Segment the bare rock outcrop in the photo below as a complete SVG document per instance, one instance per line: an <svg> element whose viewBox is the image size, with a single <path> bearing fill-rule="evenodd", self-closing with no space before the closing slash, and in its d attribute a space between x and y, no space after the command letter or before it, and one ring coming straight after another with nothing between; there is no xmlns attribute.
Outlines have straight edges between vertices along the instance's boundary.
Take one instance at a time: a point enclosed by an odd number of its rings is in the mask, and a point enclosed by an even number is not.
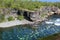
<svg viewBox="0 0 60 40"><path fill-rule="evenodd" d="M60 9L59 8L54 6L53 7L47 6L45 6L41 8L34 11L26 10L17 10L19 9L15 10L17 9L4 8L0 8L0 13L4 14L5 15L7 16L5 17L11 16L16 17L21 14L23 15L25 19L35 21L40 21L44 20L49 16L55 14L53 13L58 14L60 14Z"/></svg>

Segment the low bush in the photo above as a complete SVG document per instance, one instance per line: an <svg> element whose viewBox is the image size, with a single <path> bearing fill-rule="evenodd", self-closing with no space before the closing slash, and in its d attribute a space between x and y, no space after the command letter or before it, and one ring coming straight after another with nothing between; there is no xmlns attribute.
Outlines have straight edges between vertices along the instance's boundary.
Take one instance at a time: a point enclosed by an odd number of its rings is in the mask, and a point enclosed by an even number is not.
<svg viewBox="0 0 60 40"><path fill-rule="evenodd" d="M0 22L1 22L5 21L5 16L2 14L0 14Z"/></svg>
<svg viewBox="0 0 60 40"><path fill-rule="evenodd" d="M16 18L19 20L23 20L24 18L24 16L22 15L20 15Z"/></svg>
<svg viewBox="0 0 60 40"><path fill-rule="evenodd" d="M14 19L11 15L9 18L8 16L8 21L10 21L14 20Z"/></svg>

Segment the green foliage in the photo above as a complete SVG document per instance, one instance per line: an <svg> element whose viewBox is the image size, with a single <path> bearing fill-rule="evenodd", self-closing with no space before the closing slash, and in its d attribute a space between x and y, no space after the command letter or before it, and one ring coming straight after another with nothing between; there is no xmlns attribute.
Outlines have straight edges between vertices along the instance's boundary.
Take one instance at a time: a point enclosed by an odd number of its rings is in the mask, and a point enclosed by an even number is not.
<svg viewBox="0 0 60 40"><path fill-rule="evenodd" d="M5 16L2 14L0 14L0 22L4 22L5 20Z"/></svg>
<svg viewBox="0 0 60 40"><path fill-rule="evenodd" d="M56 3L48 2L41 2L37 0L32 1L34 0L0 0L0 9L2 7L6 8L10 7L8 8L15 8L19 9L23 8L26 9L33 10L37 8L40 8L42 6L56 6L60 8L60 4L59 6L60 2L54 2Z"/></svg>
<svg viewBox="0 0 60 40"><path fill-rule="evenodd" d="M54 6L52 5L60 7L59 3L60 4L59 2L55 3L47 2L40 2L37 0L32 1L34 0L0 0L0 7L9 8L7 7L13 8L17 8L18 9L22 8L26 9L33 10L36 8L40 8L42 6Z"/></svg>
<svg viewBox="0 0 60 40"><path fill-rule="evenodd" d="M16 18L19 20L23 20L25 18L21 15L20 15Z"/></svg>
<svg viewBox="0 0 60 40"><path fill-rule="evenodd" d="M9 18L8 16L8 21L10 21L14 20L14 19L11 15Z"/></svg>

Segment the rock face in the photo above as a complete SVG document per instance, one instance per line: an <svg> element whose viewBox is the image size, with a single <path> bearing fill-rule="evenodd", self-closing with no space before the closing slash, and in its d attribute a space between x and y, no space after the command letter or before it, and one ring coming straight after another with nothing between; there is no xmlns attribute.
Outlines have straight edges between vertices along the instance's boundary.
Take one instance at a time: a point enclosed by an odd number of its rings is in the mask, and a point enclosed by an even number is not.
<svg viewBox="0 0 60 40"><path fill-rule="evenodd" d="M0 13L5 15L5 19L8 19L11 15L11 17L15 18L19 15L17 15L17 10L8 8L1 8L0 11Z"/></svg>
<svg viewBox="0 0 60 40"><path fill-rule="evenodd" d="M40 18L40 13L38 12L34 12L30 14L30 18L34 21L38 21Z"/></svg>
<svg viewBox="0 0 60 40"><path fill-rule="evenodd" d="M45 20L46 18L47 17L54 14L54 13L59 14L60 14L60 9L58 7L54 7L53 5L53 7L49 7L45 6L45 7L38 9L30 15L30 18L34 21L38 21L36 20L42 21L40 20Z"/></svg>
<svg viewBox="0 0 60 40"><path fill-rule="evenodd" d="M25 19L29 20L30 21L41 21L46 19L46 17L47 17L54 14L55 13L56 14L60 14L60 9L58 7L54 7L53 5L53 7L45 6L41 8L34 11L26 10L20 10L16 9L18 10L14 9L6 8L1 8L0 11L1 14L7 15L7 17L10 16L17 17L19 15L23 15Z"/></svg>

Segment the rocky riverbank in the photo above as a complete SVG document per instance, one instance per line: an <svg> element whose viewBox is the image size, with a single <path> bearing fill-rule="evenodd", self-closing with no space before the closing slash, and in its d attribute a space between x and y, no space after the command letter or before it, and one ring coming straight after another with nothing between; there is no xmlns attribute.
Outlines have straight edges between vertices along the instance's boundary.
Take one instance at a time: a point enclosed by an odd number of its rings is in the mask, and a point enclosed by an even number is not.
<svg viewBox="0 0 60 40"><path fill-rule="evenodd" d="M60 13L60 9L56 7L46 7L48 6L41 8L36 10L36 11L23 10L13 9L8 9L10 8L6 9L0 9L1 12L0 17L2 13L3 14L1 18L2 20L0 20L0 21L4 20L2 21L4 22L0 22L0 27L4 28L7 27L18 25L30 24L34 24L34 25L39 22L41 22L45 20L49 20L47 19L50 15L57 14L59 15ZM5 20L6 18L6 22ZM24 19L25 19L25 20L24 21Z"/></svg>
<svg viewBox="0 0 60 40"><path fill-rule="evenodd" d="M33 24L35 22L31 22L26 20L19 21L21 20L16 20L12 21L0 23L0 28L6 28L18 25L22 25L29 24Z"/></svg>

